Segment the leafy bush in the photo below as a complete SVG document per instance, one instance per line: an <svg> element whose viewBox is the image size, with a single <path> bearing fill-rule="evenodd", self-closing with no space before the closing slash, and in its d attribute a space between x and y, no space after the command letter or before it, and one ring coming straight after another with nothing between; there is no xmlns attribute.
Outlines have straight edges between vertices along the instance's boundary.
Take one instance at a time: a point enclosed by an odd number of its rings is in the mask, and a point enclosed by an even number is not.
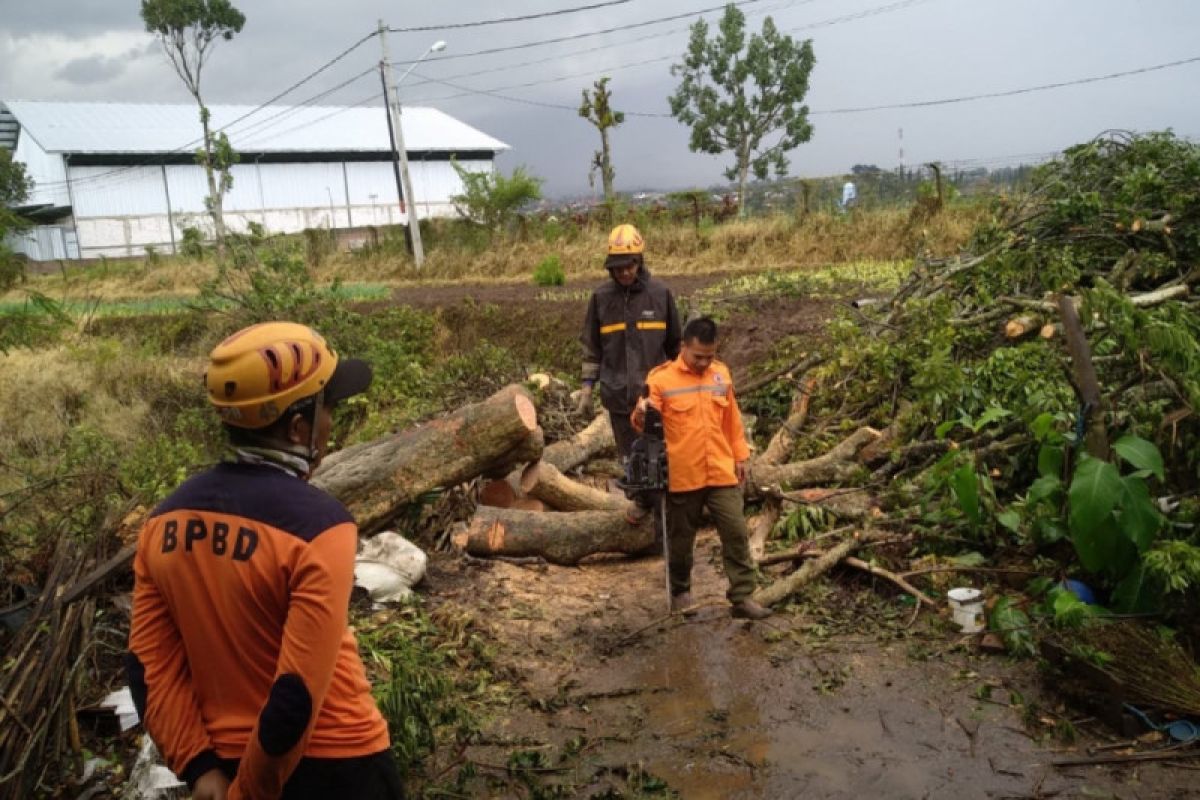
<svg viewBox="0 0 1200 800"><path fill-rule="evenodd" d="M508 225L521 207L541 198L541 180L527 173L524 167L516 167L510 177L494 171L478 172L461 167L455 160L452 165L463 184L464 192L450 197L461 215L493 231L501 230Z"/></svg>
<svg viewBox="0 0 1200 800"><path fill-rule="evenodd" d="M534 283L540 286L560 286L565 284L565 273L559 255L552 254L543 259L536 267L533 276Z"/></svg>
<svg viewBox="0 0 1200 800"><path fill-rule="evenodd" d="M179 244L179 252L188 258L199 259L203 258L205 253L203 232L197 227L184 225L181 229L181 236Z"/></svg>

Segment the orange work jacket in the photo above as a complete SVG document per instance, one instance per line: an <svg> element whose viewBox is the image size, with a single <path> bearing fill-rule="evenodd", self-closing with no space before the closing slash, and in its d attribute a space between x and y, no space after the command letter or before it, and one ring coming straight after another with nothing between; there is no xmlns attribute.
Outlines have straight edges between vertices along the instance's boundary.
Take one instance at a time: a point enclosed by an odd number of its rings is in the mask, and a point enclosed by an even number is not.
<svg viewBox="0 0 1200 800"><path fill-rule="evenodd" d="M729 370L724 363L715 360L703 374L696 374L687 366L682 356L659 366L648 374L649 401L662 412L668 462L670 492L683 492L706 488L738 485L734 464L748 459L750 454Z"/></svg>

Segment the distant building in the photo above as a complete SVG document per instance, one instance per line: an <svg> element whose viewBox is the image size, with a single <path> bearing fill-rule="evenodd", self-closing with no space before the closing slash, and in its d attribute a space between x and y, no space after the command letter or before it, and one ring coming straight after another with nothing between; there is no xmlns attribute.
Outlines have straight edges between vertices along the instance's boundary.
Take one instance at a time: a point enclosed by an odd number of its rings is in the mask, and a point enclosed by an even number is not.
<svg viewBox="0 0 1200 800"><path fill-rule="evenodd" d="M185 227L212 230L205 206L207 179L193 157L202 136L196 105L180 105L7 101L0 104L0 147L9 148L34 181L34 190L20 211L37 226L11 244L34 260L142 255L148 247L175 253ZM232 168L233 188L224 198L224 220L231 231L245 230L251 221L276 234L313 228L343 228L407 223L407 214L401 211L387 116L383 107L275 107L211 106L212 130L225 130L241 161ZM464 190L450 159L473 171L492 171L495 156L509 146L434 108L410 107L403 111L404 135L418 214L421 218L453 214L450 197Z"/></svg>

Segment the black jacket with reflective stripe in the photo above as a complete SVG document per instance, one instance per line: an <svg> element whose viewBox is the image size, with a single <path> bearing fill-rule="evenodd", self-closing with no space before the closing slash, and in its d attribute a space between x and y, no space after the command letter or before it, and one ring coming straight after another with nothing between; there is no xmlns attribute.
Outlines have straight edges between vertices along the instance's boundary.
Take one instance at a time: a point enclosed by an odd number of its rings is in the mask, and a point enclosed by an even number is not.
<svg viewBox="0 0 1200 800"><path fill-rule="evenodd" d="M677 356L680 348L681 324L673 295L663 283L652 278L644 265L639 268L637 280L627 288L610 279L595 290L590 299L581 337L583 348L582 378L599 382L603 406L612 413L627 414L632 411L650 369Z"/></svg>

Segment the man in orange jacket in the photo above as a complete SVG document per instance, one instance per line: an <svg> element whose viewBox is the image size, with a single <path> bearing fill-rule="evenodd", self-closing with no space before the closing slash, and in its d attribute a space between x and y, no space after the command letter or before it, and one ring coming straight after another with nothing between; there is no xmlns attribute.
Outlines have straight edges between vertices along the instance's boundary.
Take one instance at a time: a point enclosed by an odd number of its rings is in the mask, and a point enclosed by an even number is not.
<svg viewBox="0 0 1200 800"><path fill-rule="evenodd" d="M675 360L658 366L647 375L648 397L639 402L630 419L635 429L642 430L647 401L662 412L668 464L668 518L669 570L672 611L681 611L694 605L690 590L695 536L704 507L713 515L721 542L723 565L730 586L727 593L735 618L763 619L771 612L750 599L755 587L755 569L750 555L741 488L746 476L746 463L750 454L728 367L716 359L717 325L707 317L688 322L683 331L681 352Z"/></svg>
<svg viewBox="0 0 1200 800"><path fill-rule="evenodd" d="M223 420L231 445L230 459L187 480L152 513L140 533L134 566L135 586L127 671L138 712L170 768L203 800L338 798L342 800L389 800L403 797L402 783L390 750L388 728L373 699L347 616L358 536L354 519L339 501L307 483L328 448L333 404L367 390L373 374L366 362L339 358L318 333L300 323L274 322L251 326L230 336L214 349L205 376L209 398Z"/></svg>

